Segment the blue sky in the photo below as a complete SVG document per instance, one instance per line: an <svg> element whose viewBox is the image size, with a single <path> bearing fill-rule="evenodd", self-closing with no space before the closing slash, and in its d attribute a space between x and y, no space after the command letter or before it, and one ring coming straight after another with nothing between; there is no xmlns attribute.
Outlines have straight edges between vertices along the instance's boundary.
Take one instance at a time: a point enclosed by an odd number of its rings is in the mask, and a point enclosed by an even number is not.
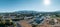
<svg viewBox="0 0 60 27"><path fill-rule="evenodd" d="M11 12L18 11L27 10L31 11L29 10L36 11L43 12L41 11L46 12L51 12L56 11L60 11L60 0L51 0L51 4L48 6L47 6L43 4L43 0L0 0L0 12Z"/></svg>

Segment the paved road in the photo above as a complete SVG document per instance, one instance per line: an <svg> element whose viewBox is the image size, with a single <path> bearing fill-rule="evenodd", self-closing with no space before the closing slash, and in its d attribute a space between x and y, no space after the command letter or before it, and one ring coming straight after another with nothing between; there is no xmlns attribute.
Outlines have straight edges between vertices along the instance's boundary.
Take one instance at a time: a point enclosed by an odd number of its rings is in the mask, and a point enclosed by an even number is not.
<svg viewBox="0 0 60 27"><path fill-rule="evenodd" d="M17 23L16 22L17 26L17 27L21 27L21 25Z"/></svg>

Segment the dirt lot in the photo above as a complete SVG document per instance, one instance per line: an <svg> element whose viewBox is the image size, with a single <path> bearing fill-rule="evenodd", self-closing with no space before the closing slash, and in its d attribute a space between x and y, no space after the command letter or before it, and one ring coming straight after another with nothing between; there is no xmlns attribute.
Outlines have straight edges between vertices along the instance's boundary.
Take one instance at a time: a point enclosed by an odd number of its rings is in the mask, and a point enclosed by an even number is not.
<svg viewBox="0 0 60 27"><path fill-rule="evenodd" d="M20 21L21 26L24 27L33 27L31 25L26 22L28 21Z"/></svg>
<svg viewBox="0 0 60 27"><path fill-rule="evenodd" d="M26 22L28 21L20 21L20 25L23 27L32 27L32 25L28 23ZM36 25L36 27L52 27L50 25L45 22L44 24L40 25Z"/></svg>
<svg viewBox="0 0 60 27"><path fill-rule="evenodd" d="M45 20L45 22L41 25L36 25L36 27L60 27L59 25L60 25L60 24L50 25L49 22L50 21ZM22 20L24 21L20 21L20 25L23 27L32 27L32 25L28 23L26 22L28 21ZM58 22L60 22L60 19L57 19Z"/></svg>

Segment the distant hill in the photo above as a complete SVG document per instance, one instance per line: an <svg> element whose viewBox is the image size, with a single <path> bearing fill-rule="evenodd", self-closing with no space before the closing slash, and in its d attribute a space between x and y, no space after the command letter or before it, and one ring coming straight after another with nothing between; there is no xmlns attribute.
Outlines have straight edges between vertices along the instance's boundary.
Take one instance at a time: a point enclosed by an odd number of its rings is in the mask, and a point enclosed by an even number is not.
<svg viewBox="0 0 60 27"><path fill-rule="evenodd" d="M25 11L18 11L12 12L0 13L1 14L14 14L12 13L17 14L41 14L39 13L44 14L60 14L60 11L50 12L43 12L31 11L23 10Z"/></svg>
<svg viewBox="0 0 60 27"><path fill-rule="evenodd" d="M34 11L17 11L12 13L23 14L36 14L40 12Z"/></svg>

